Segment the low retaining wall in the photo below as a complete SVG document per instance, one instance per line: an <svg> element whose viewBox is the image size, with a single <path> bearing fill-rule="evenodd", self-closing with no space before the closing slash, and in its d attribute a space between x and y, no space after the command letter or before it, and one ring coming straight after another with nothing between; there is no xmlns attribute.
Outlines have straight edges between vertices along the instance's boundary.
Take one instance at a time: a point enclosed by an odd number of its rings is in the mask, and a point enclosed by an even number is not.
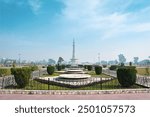
<svg viewBox="0 0 150 117"><path fill-rule="evenodd" d="M0 94L23 94L38 95L94 95L98 94L96 95L107 94L122 94L137 93L150 93L150 89L126 89L110 90L6 90L2 89L1 91L0 89Z"/></svg>

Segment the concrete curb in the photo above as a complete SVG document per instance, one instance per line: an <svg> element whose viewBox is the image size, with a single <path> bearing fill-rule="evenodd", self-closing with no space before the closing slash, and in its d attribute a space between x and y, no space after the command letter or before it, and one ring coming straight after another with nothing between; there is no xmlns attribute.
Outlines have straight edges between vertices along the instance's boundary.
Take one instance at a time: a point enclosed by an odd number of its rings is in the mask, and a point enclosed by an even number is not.
<svg viewBox="0 0 150 117"><path fill-rule="evenodd" d="M9 90L1 89L0 92L0 94L21 94L36 95L95 95L110 94L128 94L143 93L150 93L150 89L126 89L110 90Z"/></svg>

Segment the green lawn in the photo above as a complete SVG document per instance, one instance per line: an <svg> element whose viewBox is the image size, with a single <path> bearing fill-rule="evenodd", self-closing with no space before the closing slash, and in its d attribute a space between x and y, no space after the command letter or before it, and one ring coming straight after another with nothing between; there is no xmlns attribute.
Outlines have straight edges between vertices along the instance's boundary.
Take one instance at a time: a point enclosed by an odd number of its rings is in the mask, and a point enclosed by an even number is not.
<svg viewBox="0 0 150 117"><path fill-rule="evenodd" d="M50 77L55 76L59 76L61 74L54 72L56 73L54 73L51 75L47 74L43 74L42 78L43 77Z"/></svg>
<svg viewBox="0 0 150 117"><path fill-rule="evenodd" d="M136 68L137 70L137 74L144 75L146 75L150 76L150 68Z"/></svg>
<svg viewBox="0 0 150 117"><path fill-rule="evenodd" d="M88 74L92 76L90 77L99 77L106 78L110 78L110 76L103 74L103 73L99 75L96 75L95 71L88 71Z"/></svg>
<svg viewBox="0 0 150 117"><path fill-rule="evenodd" d="M86 86L81 88L68 88L60 86L52 85L50 85L38 82L39 81L31 80L29 85L24 88L27 90L49 90L47 89L52 90L101 90L102 87L102 90L106 90L119 89L124 89L126 88L122 88L119 83L117 79L116 79L109 81L102 84L100 83L90 86ZM143 88L137 85L133 85L135 86L130 87L130 89L135 88Z"/></svg>

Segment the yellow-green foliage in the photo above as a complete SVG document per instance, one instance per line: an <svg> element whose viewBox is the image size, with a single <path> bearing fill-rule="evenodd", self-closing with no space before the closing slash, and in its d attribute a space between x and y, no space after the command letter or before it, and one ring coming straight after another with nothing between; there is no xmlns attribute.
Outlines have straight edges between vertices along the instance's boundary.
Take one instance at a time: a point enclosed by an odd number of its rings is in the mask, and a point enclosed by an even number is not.
<svg viewBox="0 0 150 117"><path fill-rule="evenodd" d="M144 75L150 75L150 68L137 68L137 74Z"/></svg>
<svg viewBox="0 0 150 117"><path fill-rule="evenodd" d="M14 74L15 80L19 88L23 88L29 84L29 80L31 77L31 69L28 67L22 67L24 68L19 68L11 69L12 71L13 76Z"/></svg>
<svg viewBox="0 0 150 117"><path fill-rule="evenodd" d="M11 73L10 69L4 68L0 68L0 77L4 76L11 75Z"/></svg>

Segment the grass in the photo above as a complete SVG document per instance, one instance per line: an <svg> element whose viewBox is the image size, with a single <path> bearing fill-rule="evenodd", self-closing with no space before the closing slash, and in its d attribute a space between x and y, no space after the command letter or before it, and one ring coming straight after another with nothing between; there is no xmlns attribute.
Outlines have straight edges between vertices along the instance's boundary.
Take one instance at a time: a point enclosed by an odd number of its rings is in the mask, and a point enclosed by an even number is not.
<svg viewBox="0 0 150 117"><path fill-rule="evenodd" d="M137 70L137 74L142 75L146 75L150 76L150 68L136 68Z"/></svg>
<svg viewBox="0 0 150 117"><path fill-rule="evenodd" d="M59 76L61 74L54 72L56 73L54 73L51 75L47 74L43 74L42 78L43 77L50 77L55 76Z"/></svg>
<svg viewBox="0 0 150 117"><path fill-rule="evenodd" d="M26 90L49 90L47 89L54 90L64 90L62 89L66 90L70 88L61 87L61 86L50 85L38 82L39 81L31 80L28 86L25 87Z"/></svg>
<svg viewBox="0 0 150 117"><path fill-rule="evenodd" d="M102 83L99 83L91 86L87 86L80 88L68 88L60 86L52 85L50 85L38 82L39 81L31 80L29 84L29 85L24 88L27 90L49 90L47 89L51 90L105 90L120 89L126 89L128 88L125 88L121 87L117 79L113 79L113 80L100 84ZM136 88L142 88L142 87L137 85L134 85L128 89ZM102 86L102 89L101 88Z"/></svg>
<svg viewBox="0 0 150 117"><path fill-rule="evenodd" d="M92 76L90 77L99 77L106 78L110 78L110 76L103 74L103 73L99 75L96 75L95 71L88 71L88 74Z"/></svg>
<svg viewBox="0 0 150 117"><path fill-rule="evenodd" d="M30 80L30 81L29 85L24 88L24 89L29 90L105 90L120 89L127 89L122 87L121 86L118 81L117 79L112 79L114 80L108 81L107 82L100 84L102 83L98 83L90 86L85 86L81 88L68 88L60 86L54 85L50 85L42 83L39 82L34 80ZM93 77L99 77L106 78L110 78L110 76L104 74L96 75L94 71L88 71L88 74L92 76ZM60 73L55 73L52 75L44 74L43 77L50 76L50 77L54 76L58 76L59 74ZM134 85L128 89L137 88L142 88L142 87L137 85ZM146 73L141 70L141 69L141 67L139 71L144 73ZM10 88L9 86L8 88Z"/></svg>

